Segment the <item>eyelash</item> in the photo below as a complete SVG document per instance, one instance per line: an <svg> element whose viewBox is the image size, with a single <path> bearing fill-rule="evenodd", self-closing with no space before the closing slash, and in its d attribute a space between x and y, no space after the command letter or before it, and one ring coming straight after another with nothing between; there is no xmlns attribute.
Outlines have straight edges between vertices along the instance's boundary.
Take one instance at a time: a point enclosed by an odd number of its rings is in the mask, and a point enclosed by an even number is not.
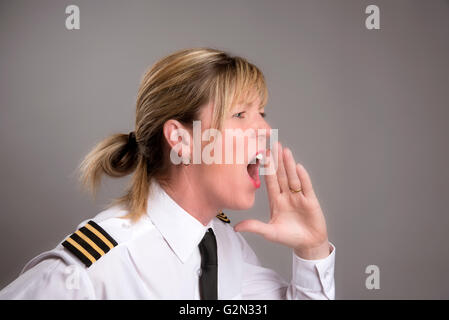
<svg viewBox="0 0 449 320"><path fill-rule="evenodd" d="M242 117L238 116L239 115L240 115L246 112L239 112L235 114L234 113L233 117L240 118Z"/></svg>
<svg viewBox="0 0 449 320"><path fill-rule="evenodd" d="M242 117L237 115L241 115L245 113L244 110L243 112L239 112L233 115L233 117L239 118L243 118ZM262 118L265 118L266 116L267 115L263 112L260 113L260 114Z"/></svg>

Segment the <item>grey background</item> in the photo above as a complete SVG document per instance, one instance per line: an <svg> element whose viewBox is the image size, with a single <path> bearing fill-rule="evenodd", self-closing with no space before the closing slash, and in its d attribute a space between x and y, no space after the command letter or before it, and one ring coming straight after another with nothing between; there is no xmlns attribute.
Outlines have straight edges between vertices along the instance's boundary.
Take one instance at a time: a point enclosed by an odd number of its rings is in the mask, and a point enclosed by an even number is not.
<svg viewBox="0 0 449 320"><path fill-rule="evenodd" d="M96 202L80 189L74 173L82 158L96 142L115 132L128 132L133 129L137 88L144 71L158 59L178 49L197 46L212 46L246 57L261 68L267 79L270 97L266 110L270 124L279 130L280 139L308 169L326 216L330 240L336 245L336 299L449 298L449 253L446 234L449 224L447 202L449 187L448 117L449 87L449 1L316 1L4 1L0 2L0 141L1 147L0 288L12 281L26 262L39 253L52 248L75 228L79 222L97 214L110 198L120 195L127 180L105 179ZM291 250L251 234L244 234L262 262L289 279L291 271ZM264 186L257 196L255 207L248 212L229 212L233 224L247 217L269 218ZM81 30L69 31L65 28L65 6L77 4L81 12ZM365 7L376 3L380 8L381 30L365 29ZM372 263L380 267L380 290L366 290L364 269Z"/></svg>

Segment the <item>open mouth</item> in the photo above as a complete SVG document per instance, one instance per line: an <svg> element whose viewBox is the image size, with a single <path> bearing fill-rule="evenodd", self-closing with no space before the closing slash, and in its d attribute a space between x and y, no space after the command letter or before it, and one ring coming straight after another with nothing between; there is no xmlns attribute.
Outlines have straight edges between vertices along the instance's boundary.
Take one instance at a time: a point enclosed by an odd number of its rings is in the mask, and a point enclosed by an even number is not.
<svg viewBox="0 0 449 320"><path fill-rule="evenodd" d="M259 188L261 184L260 178L259 175L260 159L262 158L262 154L258 152L255 156L250 162L247 167L247 171L250 178L255 188Z"/></svg>

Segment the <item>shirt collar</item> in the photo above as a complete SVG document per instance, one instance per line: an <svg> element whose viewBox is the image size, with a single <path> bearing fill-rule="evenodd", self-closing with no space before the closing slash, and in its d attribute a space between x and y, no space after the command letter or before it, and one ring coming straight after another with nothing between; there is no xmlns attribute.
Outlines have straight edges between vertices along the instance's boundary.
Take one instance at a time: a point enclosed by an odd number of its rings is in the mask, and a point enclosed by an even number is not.
<svg viewBox="0 0 449 320"><path fill-rule="evenodd" d="M165 191L154 178L151 183L147 206L147 212L148 216L180 260L184 263L198 246L208 228L213 228L213 219L205 226L176 203Z"/></svg>

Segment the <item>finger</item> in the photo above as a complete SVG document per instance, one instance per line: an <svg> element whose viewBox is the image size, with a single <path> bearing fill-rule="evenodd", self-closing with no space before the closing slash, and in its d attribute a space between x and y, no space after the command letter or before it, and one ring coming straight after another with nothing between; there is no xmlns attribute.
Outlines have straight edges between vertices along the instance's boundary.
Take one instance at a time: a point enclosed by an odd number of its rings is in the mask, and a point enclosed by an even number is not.
<svg viewBox="0 0 449 320"><path fill-rule="evenodd" d="M289 187L293 190L299 190L301 187L301 183L297 173L296 167L296 163L294 159L293 155L290 149L286 148L284 148L284 161L285 169L287 174L288 182Z"/></svg>
<svg viewBox="0 0 449 320"><path fill-rule="evenodd" d="M303 193L306 197L315 196L310 177L304 166L298 163L296 166L297 173L302 185L302 191Z"/></svg>
<svg viewBox="0 0 449 320"><path fill-rule="evenodd" d="M268 161L268 165L270 168L269 172L265 176L265 181L269 197L271 198L279 194L280 190L276 175L276 172L273 167L274 165L274 160L272 155L272 151L271 153L268 149L266 154Z"/></svg>
<svg viewBox="0 0 449 320"><path fill-rule="evenodd" d="M289 191L288 180L284 165L283 149L281 144L279 142L278 144L278 162L277 177L279 185L281 192L285 192Z"/></svg>
<svg viewBox="0 0 449 320"><path fill-rule="evenodd" d="M263 236L269 239L273 232L273 226L269 224L254 219L250 219L248 220L244 220L240 222L234 226L234 230L237 232L250 232L258 234Z"/></svg>

